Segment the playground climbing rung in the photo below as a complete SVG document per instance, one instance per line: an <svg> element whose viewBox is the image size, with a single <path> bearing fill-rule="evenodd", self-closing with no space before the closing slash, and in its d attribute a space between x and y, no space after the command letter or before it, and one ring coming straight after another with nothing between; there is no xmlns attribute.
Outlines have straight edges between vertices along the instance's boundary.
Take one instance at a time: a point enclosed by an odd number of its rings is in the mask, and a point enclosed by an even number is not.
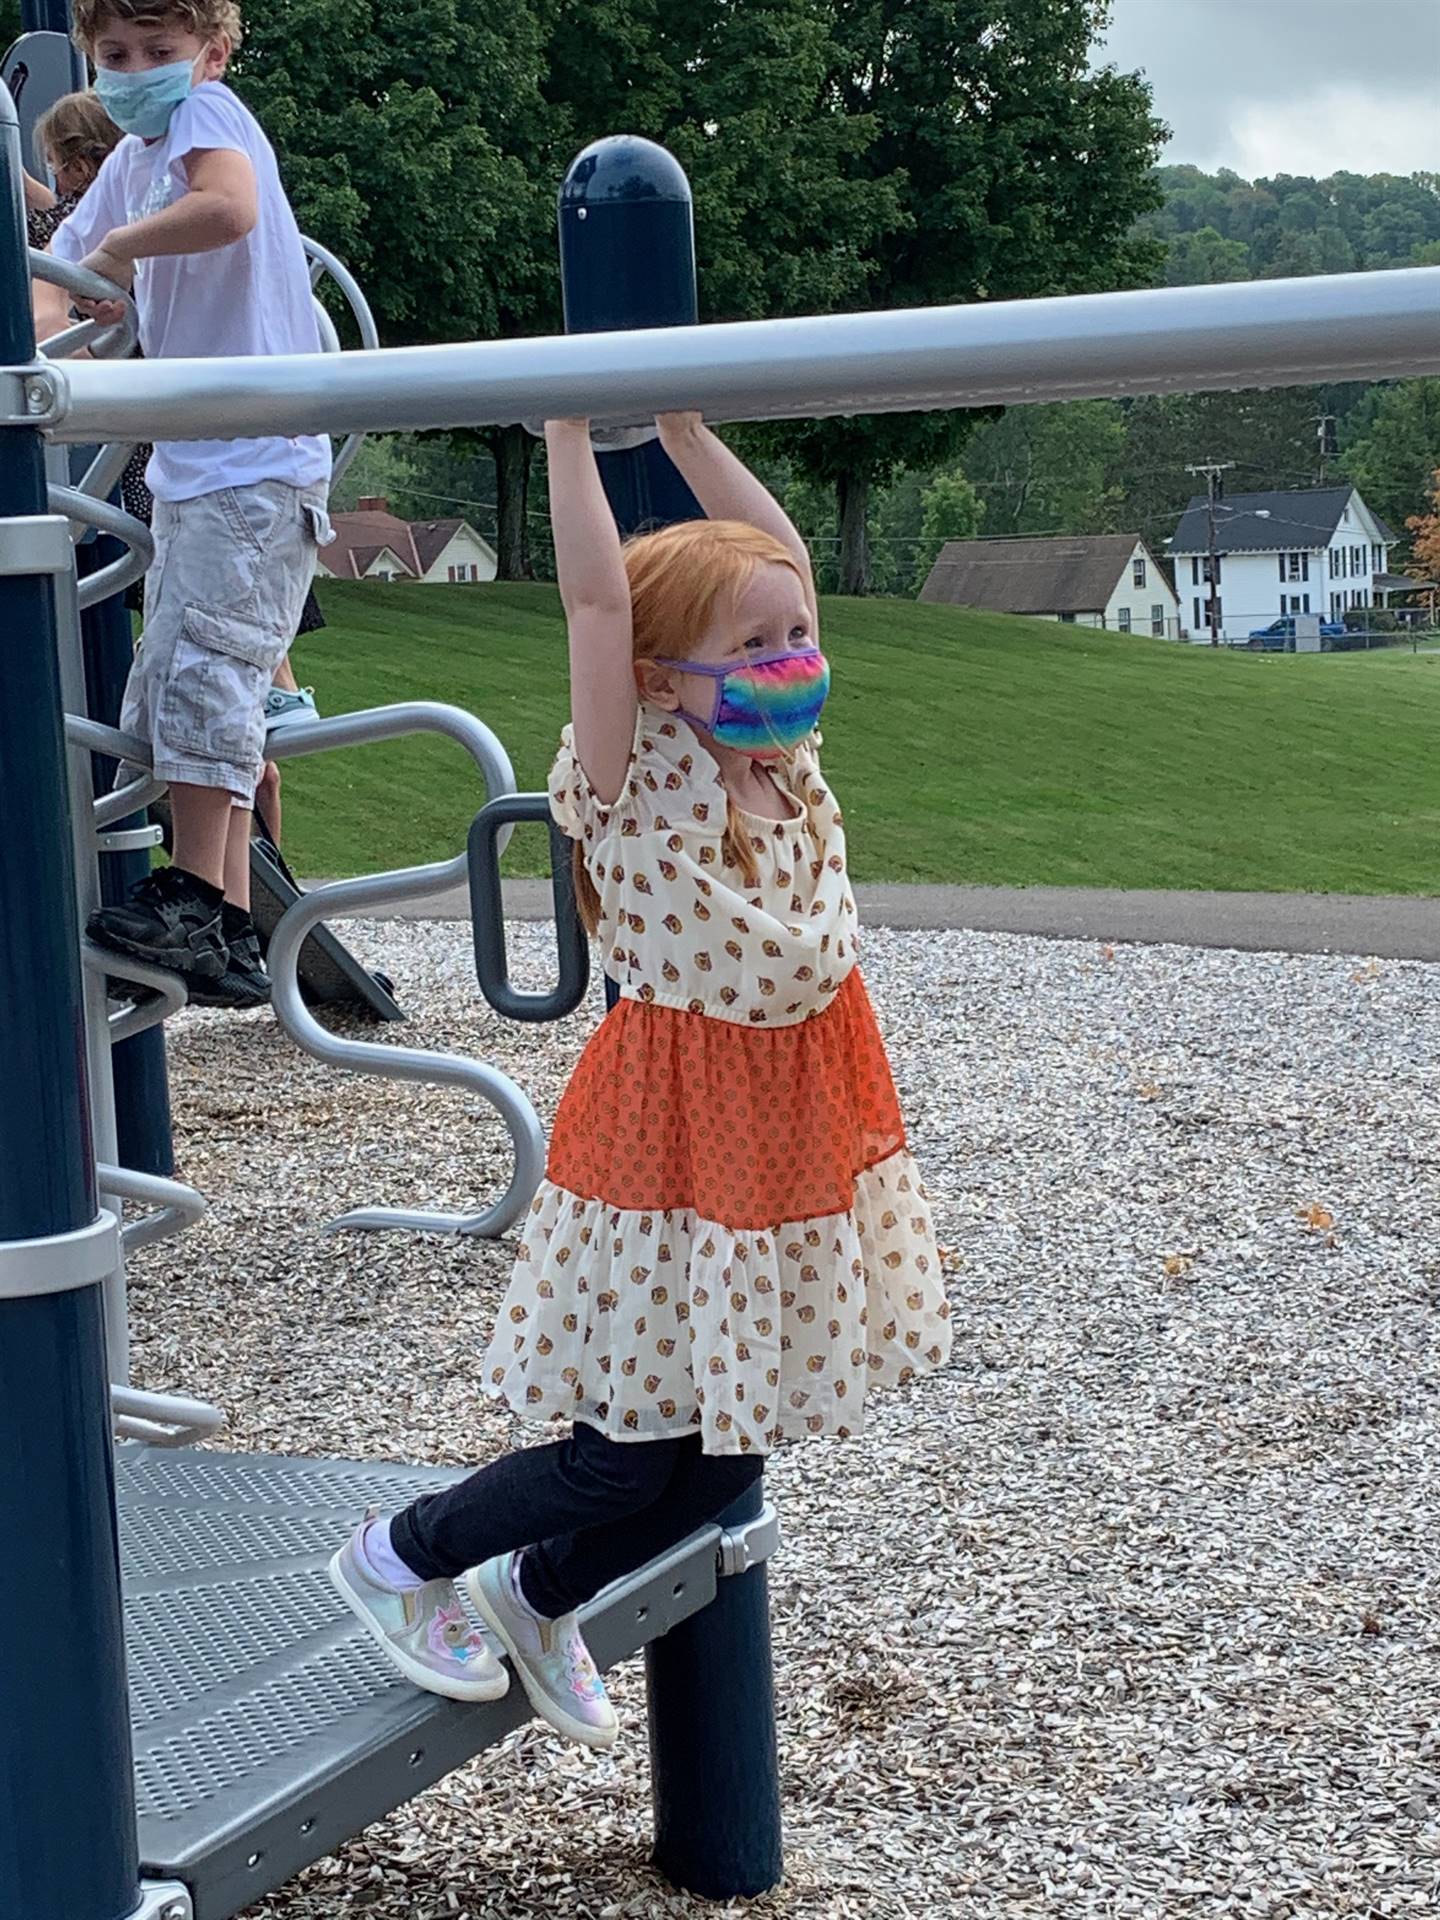
<svg viewBox="0 0 1440 1920"><path fill-rule="evenodd" d="M492 1705L462 1706L416 1691L394 1676L333 1593L325 1573L329 1555L368 1507L393 1508L460 1476L438 1469L211 1452L161 1451L132 1444L117 1450L117 1473L141 1856L146 1876L184 1882L192 1892L196 1920L225 1920L531 1717L520 1687ZM716 1593L722 1533L712 1526L600 1597L587 1612L587 1639L602 1668L634 1652L710 1602Z"/></svg>

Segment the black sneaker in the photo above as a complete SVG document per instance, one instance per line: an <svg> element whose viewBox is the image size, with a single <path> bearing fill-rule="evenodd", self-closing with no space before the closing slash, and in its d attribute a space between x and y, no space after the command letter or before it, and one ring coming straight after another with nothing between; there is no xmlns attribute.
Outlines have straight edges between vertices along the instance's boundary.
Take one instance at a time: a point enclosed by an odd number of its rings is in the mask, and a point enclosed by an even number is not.
<svg viewBox="0 0 1440 1920"><path fill-rule="evenodd" d="M197 980L189 989L189 1000L192 1005L247 1010L269 1004L272 994L270 979L262 964L258 937L253 930L234 939L229 943L229 963L224 973L216 980Z"/></svg>
<svg viewBox="0 0 1440 1920"><path fill-rule="evenodd" d="M171 866L153 871L132 890L129 900L122 906L99 909L90 916L86 931L94 943L193 978L219 979L226 971L229 952L222 933L219 907L203 901L188 874Z"/></svg>

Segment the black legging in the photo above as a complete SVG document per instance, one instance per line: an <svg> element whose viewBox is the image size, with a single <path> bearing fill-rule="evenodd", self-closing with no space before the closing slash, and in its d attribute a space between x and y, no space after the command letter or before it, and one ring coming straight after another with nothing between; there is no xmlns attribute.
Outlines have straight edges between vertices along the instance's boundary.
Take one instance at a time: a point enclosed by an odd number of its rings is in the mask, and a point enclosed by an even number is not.
<svg viewBox="0 0 1440 1920"><path fill-rule="evenodd" d="M516 1450L449 1488L418 1500L391 1521L391 1541L398 1556L422 1579L450 1577L506 1551L525 1548L521 1577L526 1600L548 1618L569 1612L720 1515L762 1476L764 1460L760 1455L705 1455L699 1435L621 1444L578 1422L569 1438L553 1444Z"/></svg>

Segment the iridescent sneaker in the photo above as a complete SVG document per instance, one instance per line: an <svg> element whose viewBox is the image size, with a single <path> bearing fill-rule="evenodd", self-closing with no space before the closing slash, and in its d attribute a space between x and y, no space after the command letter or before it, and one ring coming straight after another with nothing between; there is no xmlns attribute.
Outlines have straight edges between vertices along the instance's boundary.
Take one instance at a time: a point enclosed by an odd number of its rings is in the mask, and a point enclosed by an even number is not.
<svg viewBox="0 0 1440 1920"><path fill-rule="evenodd" d="M497 1699L507 1691L510 1677L479 1633L472 1628L451 1580L435 1580L414 1591L399 1591L377 1582L360 1555L357 1545L371 1522L368 1518L331 1560L328 1571L335 1588L391 1663L411 1682L428 1691L463 1703Z"/></svg>
<svg viewBox="0 0 1440 1920"><path fill-rule="evenodd" d="M505 1648L536 1713L559 1733L595 1749L609 1747L618 1735L618 1719L581 1633L575 1612L544 1622L517 1601L513 1585L515 1553L506 1553L467 1573L466 1584L475 1606Z"/></svg>
<svg viewBox="0 0 1440 1920"><path fill-rule="evenodd" d="M293 692L272 686L264 704L264 720L267 733L292 725L312 721L319 718L312 688L300 688Z"/></svg>

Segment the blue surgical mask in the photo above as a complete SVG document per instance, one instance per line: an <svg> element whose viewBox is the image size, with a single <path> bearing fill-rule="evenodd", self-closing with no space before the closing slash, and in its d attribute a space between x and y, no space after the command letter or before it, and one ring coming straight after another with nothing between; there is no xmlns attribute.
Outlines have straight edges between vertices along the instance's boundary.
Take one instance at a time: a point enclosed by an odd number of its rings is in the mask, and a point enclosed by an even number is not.
<svg viewBox="0 0 1440 1920"><path fill-rule="evenodd" d="M141 72L120 72L98 68L93 89L109 118L125 132L149 140L163 136L176 109L193 91L195 60L180 60Z"/></svg>

